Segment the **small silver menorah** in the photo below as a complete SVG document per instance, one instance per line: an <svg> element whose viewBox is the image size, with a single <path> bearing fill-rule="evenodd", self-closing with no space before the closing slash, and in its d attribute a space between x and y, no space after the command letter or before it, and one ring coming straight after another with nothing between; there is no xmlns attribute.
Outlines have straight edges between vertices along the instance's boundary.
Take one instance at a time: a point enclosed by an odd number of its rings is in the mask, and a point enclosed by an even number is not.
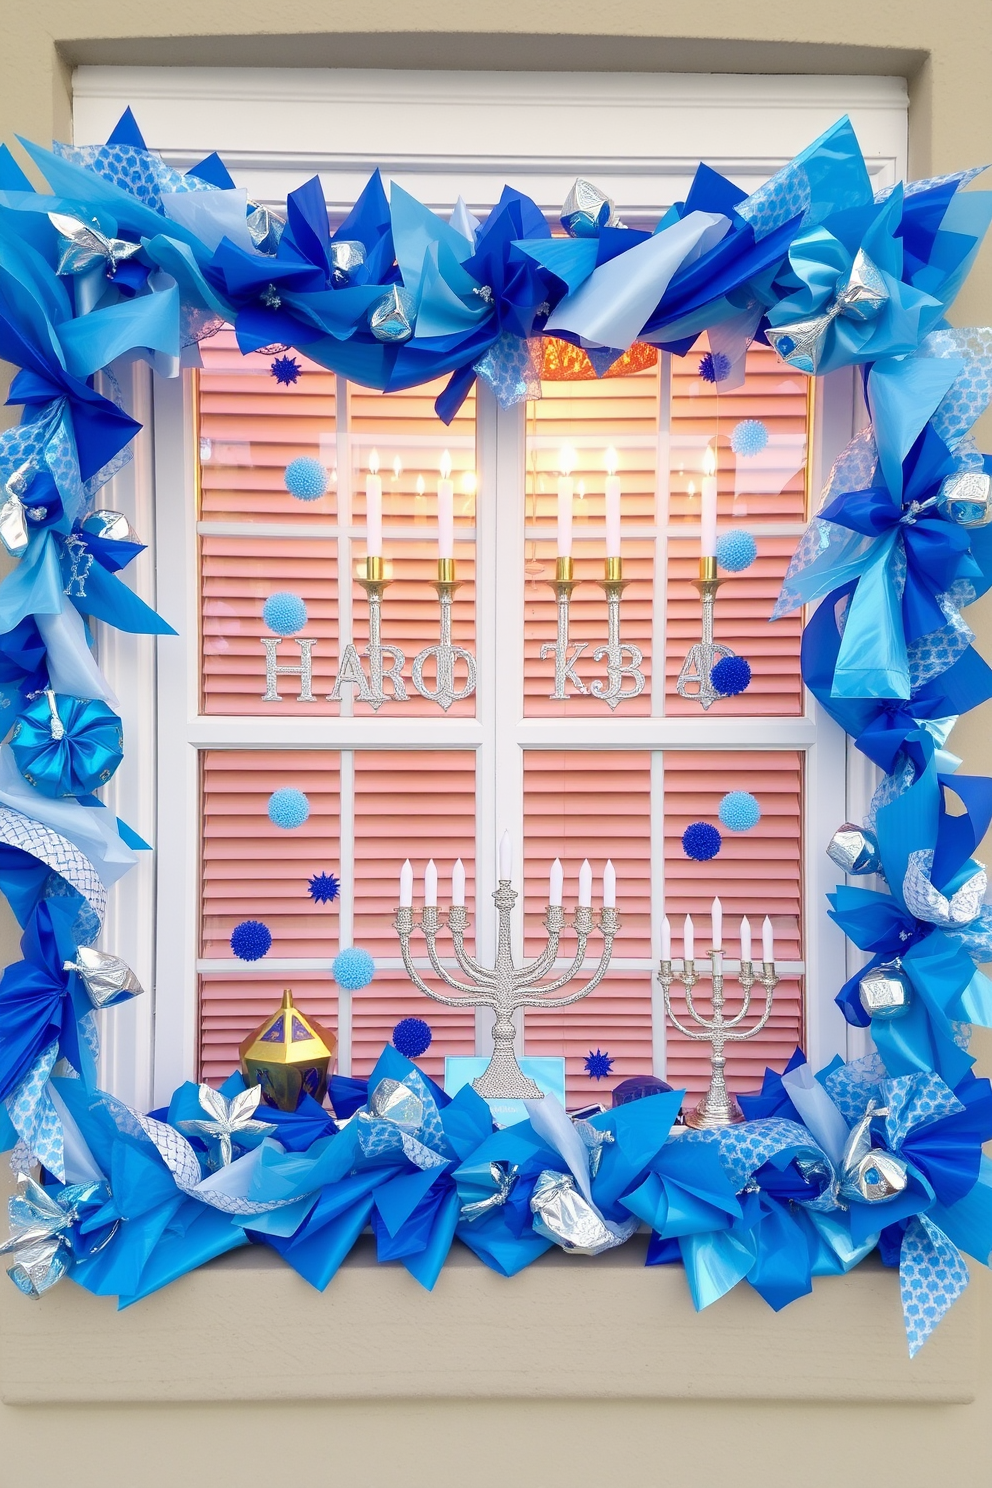
<svg viewBox="0 0 992 1488"><path fill-rule="evenodd" d="M517 1030L512 1020L515 1010L529 1008L555 1009L565 1007L587 996L601 981L610 963L613 941L621 925L615 907L604 905L600 911L598 928L604 939L600 962L583 988L562 997L554 996L581 971L594 916L590 907L578 905L571 925L578 939L575 954L567 971L543 985L537 985L551 971L557 957L560 937L567 924L561 904L549 904L543 921L549 939L543 953L531 964L515 967L511 947L511 915L518 897L509 879L501 876L492 897L499 917L495 966L487 968L467 953L463 942L468 919L464 905L451 905L446 920L457 962L472 984L459 981L441 964L435 940L443 922L436 905L425 904L417 921L411 906L398 906L393 924L401 943L404 967L412 982L428 997L449 1007L490 1007L497 1016L492 1031L494 1050L485 1072L471 1083L483 1099L543 1099L543 1092L519 1067L514 1047ZM410 948L411 934L416 927L423 932L433 972L459 996L449 996L433 990L416 970Z"/></svg>
<svg viewBox="0 0 992 1488"><path fill-rule="evenodd" d="M761 973L756 974L751 960L741 960L738 979L743 995L742 1007L732 1018L724 1014L723 949L715 948L710 953L712 972L711 1015L708 1019L696 1008L692 993L699 979L694 959L685 959L680 972L674 972L671 960L661 960L658 979L663 989L666 1011L673 1025L687 1038L694 1041L708 1041L711 1045L711 1080L706 1093L685 1119L687 1125L696 1128L719 1127L743 1121L744 1117L737 1100L727 1090L725 1079L725 1043L752 1039L765 1027L771 1013L773 992L778 981L773 961L763 961ZM756 981L765 988L765 1007L756 1024L745 1031L740 1027L750 1010L751 990ZM673 1012L669 990L676 980L683 986L689 1015L696 1027L686 1027Z"/></svg>
<svg viewBox="0 0 992 1488"><path fill-rule="evenodd" d="M717 560L713 557L701 557L699 561L699 578L692 582L700 594L702 603L701 640L692 646L685 659L676 683L676 691L682 698L697 701L705 711L723 695L712 684L712 671L718 660L735 655L729 647L713 641L714 604L717 590L724 580L717 576Z"/></svg>

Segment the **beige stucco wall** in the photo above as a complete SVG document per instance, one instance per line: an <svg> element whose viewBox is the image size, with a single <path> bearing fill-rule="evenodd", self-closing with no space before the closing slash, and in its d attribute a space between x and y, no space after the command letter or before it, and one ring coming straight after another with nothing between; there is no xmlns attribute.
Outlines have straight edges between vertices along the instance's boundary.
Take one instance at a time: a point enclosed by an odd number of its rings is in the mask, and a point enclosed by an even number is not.
<svg viewBox="0 0 992 1488"><path fill-rule="evenodd" d="M392 1478L406 1485L515 1482L557 1488L621 1481L699 1488L727 1479L744 1488L822 1488L842 1481L854 1488L923 1488L958 1474L974 1485L992 1482L992 1356L983 1327L977 1400L968 1405L678 1400L470 1400L220 1404L7 1406L0 1415L0 1488L29 1481L43 1488L70 1480L82 1488L152 1488L189 1480L321 1480L359 1488ZM895 74L911 81L912 172L942 171L992 158L992 5L986 0L719 0L628 0L612 10L593 0L460 0L280 0L34 0L7 0L0 11L0 137L68 137L72 63L388 66ZM270 1305L260 1329L248 1293L236 1307L204 1304L187 1342L199 1358L209 1348L222 1375L227 1355L253 1354L264 1373L269 1332L281 1326ZM282 1345L333 1353L336 1339L323 1311L292 1307L284 1318ZM959 324L992 322L992 249L987 247L957 305ZM961 723L954 739L968 769L992 772L987 709ZM680 1372L679 1338L659 1321L630 1344L666 1357L673 1376ZM592 1370L612 1330L609 1311L590 1310L587 1346ZM809 1337L785 1328L778 1365L788 1370L790 1349L808 1361ZM987 1314L992 1291L982 1275L963 1305ZM423 1359L445 1351L448 1323L422 1337ZM992 610L980 604L970 614L992 655ZM389 1349L389 1320L379 1316L367 1349ZM156 1378L154 1350L134 1354L146 1381ZM44 1364L54 1383L64 1367L54 1346ZM992 1069L992 1039L978 1042L985 1070ZM9 933L0 944L4 962L15 953ZM549 1330L549 1357L562 1346ZM761 1349L778 1347L762 1330Z"/></svg>

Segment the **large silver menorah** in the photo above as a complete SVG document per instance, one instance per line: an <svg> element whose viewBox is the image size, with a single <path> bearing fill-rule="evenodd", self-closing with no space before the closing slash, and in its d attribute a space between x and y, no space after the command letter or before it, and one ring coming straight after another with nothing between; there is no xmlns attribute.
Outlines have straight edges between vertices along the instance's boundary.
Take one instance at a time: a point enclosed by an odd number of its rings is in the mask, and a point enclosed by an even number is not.
<svg viewBox="0 0 992 1488"><path fill-rule="evenodd" d="M717 576L717 559L703 556L699 561L699 579L692 581L700 594L702 605L701 640L692 646L685 659L676 683L676 691L680 697L697 701L705 711L722 695L712 684L712 671L718 660L735 655L729 647L713 641L714 606L717 589L725 581Z"/></svg>
<svg viewBox="0 0 992 1488"><path fill-rule="evenodd" d="M495 966L486 968L466 951L464 943L467 915L464 905L452 905L446 919L458 965L473 984L460 981L443 966L437 952L437 936L443 922L436 905L425 905L416 921L412 907L399 906L393 925L400 939L404 966L412 982L428 997L449 1007L490 1007L497 1017L492 1030L494 1050L485 1072L471 1083L483 1099L543 1099L542 1089L522 1072L516 1058L513 1013L522 1008L561 1009L589 995L601 981L610 963L613 941L621 925L614 907L604 906L600 911L598 928L604 939L600 962L583 988L562 997L554 996L581 971L594 918L590 907L577 906L572 924L578 942L571 965L564 973L543 985L537 985L552 969L557 957L560 937L567 924L561 905L548 904L543 922L549 938L544 952L532 963L519 967L514 965L511 940L511 916L518 897L508 878L500 878L492 897L499 916ZM414 966L410 943L414 928L423 932L433 972L458 996L445 995L430 987Z"/></svg>
<svg viewBox="0 0 992 1488"><path fill-rule="evenodd" d="M674 972L671 960L661 960L658 979L663 989L666 1011L673 1025L689 1040L711 1043L711 1080L706 1093L685 1119L687 1125L696 1128L719 1127L743 1121L744 1117L738 1102L727 1090L725 1079L725 1044L752 1039L766 1026L771 1012L773 993L778 981L773 961L763 961L761 973L756 973L751 960L741 960L738 978L743 997L741 1009L730 1018L725 1014L723 960L723 951L717 948L710 951L712 973L711 1014L707 1019L696 1007L692 992L700 978L693 959L684 960L681 972ZM674 981L680 982L685 991L687 1009L695 1027L688 1027L675 1015L671 1004L670 989ZM745 1030L740 1027L750 1011L751 991L756 981L765 989L765 1006L756 1024Z"/></svg>

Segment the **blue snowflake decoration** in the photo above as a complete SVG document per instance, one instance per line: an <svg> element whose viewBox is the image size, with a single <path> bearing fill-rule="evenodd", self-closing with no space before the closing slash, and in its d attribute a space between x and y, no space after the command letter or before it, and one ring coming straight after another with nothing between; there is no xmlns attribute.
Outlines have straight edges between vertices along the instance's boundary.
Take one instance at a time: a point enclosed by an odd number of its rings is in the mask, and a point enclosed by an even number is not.
<svg viewBox="0 0 992 1488"><path fill-rule="evenodd" d="M723 657L712 669L711 680L717 691L724 697L735 696L745 691L752 679L752 670L746 659L738 656Z"/></svg>
<svg viewBox="0 0 992 1488"><path fill-rule="evenodd" d="M272 944L272 935L267 926L262 922L254 920L247 920L238 924L234 929L230 938L231 949L236 957L242 961L253 962L259 960L267 954Z"/></svg>
<svg viewBox="0 0 992 1488"><path fill-rule="evenodd" d="M284 482L286 490L297 499L308 502L320 499L327 492L329 481L328 472L322 463L315 458L302 456L294 459L287 466L284 473Z"/></svg>
<svg viewBox="0 0 992 1488"><path fill-rule="evenodd" d="M340 886L340 880L333 874L321 872L310 878L308 888L308 894L318 905L332 902L338 897Z"/></svg>
<svg viewBox="0 0 992 1488"><path fill-rule="evenodd" d="M688 824L682 836L683 850L688 858L695 861L709 861L719 853L722 845L722 838L719 830L710 823L699 821Z"/></svg>
<svg viewBox="0 0 992 1488"><path fill-rule="evenodd" d="M606 1053L597 1048L595 1052L590 1050L588 1056L584 1061L584 1067L590 1077L599 1080L609 1075L612 1071L614 1060Z"/></svg>
<svg viewBox="0 0 992 1488"><path fill-rule="evenodd" d="M281 788L271 794L268 804L268 815L271 823L285 830L292 830L304 825L310 814L309 800L303 792L295 788Z"/></svg>
<svg viewBox="0 0 992 1488"><path fill-rule="evenodd" d="M376 965L371 954L359 947L350 947L341 950L333 960L332 971L335 980L341 988L351 991L361 990L373 980Z"/></svg>
<svg viewBox="0 0 992 1488"><path fill-rule="evenodd" d="M263 608L263 620L268 629L278 636L291 636L303 629L307 622L308 616L306 605L301 597L291 592L286 591L272 594L266 599Z"/></svg>
<svg viewBox="0 0 992 1488"><path fill-rule="evenodd" d="M757 557L758 551L756 542L752 534L744 529L732 529L719 537L716 547L716 556L718 563L725 571L734 573L744 571L752 565Z"/></svg>
<svg viewBox="0 0 992 1488"><path fill-rule="evenodd" d="M716 384L725 380L730 374L732 365L727 355L719 352L706 352L702 357L699 364L699 376L705 383Z"/></svg>
<svg viewBox="0 0 992 1488"><path fill-rule="evenodd" d="M412 1059L426 1052L432 1041L432 1031L429 1024L424 1020L416 1017L408 1017L400 1020L393 1029L392 1038L393 1046L406 1057Z"/></svg>
<svg viewBox="0 0 992 1488"><path fill-rule="evenodd" d="M287 356L279 356L271 363L270 372L278 384L287 386L295 384L299 379L303 368L294 358Z"/></svg>
<svg viewBox="0 0 992 1488"><path fill-rule="evenodd" d="M745 832L754 828L761 819L761 811L759 803L753 795L744 791L731 791L722 798L718 810L719 819L723 826L734 832Z"/></svg>
<svg viewBox="0 0 992 1488"><path fill-rule="evenodd" d="M762 452L768 446L769 434L767 427L760 419L745 419L736 424L730 435L730 442L733 452L740 457L751 458Z"/></svg>

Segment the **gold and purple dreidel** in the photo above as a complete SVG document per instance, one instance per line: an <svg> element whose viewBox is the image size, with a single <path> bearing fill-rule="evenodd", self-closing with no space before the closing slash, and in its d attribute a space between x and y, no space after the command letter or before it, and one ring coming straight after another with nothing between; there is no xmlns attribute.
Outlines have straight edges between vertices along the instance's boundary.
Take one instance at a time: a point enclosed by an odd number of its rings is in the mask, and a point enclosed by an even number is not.
<svg viewBox="0 0 992 1488"><path fill-rule="evenodd" d="M240 1045L241 1070L248 1085L260 1085L265 1104L290 1112L296 1109L303 1094L309 1095L319 1103L324 1100L329 1075L333 1070L337 1047L337 1036L305 1015L294 1005L292 991L285 988L280 1008L262 1022Z"/></svg>

